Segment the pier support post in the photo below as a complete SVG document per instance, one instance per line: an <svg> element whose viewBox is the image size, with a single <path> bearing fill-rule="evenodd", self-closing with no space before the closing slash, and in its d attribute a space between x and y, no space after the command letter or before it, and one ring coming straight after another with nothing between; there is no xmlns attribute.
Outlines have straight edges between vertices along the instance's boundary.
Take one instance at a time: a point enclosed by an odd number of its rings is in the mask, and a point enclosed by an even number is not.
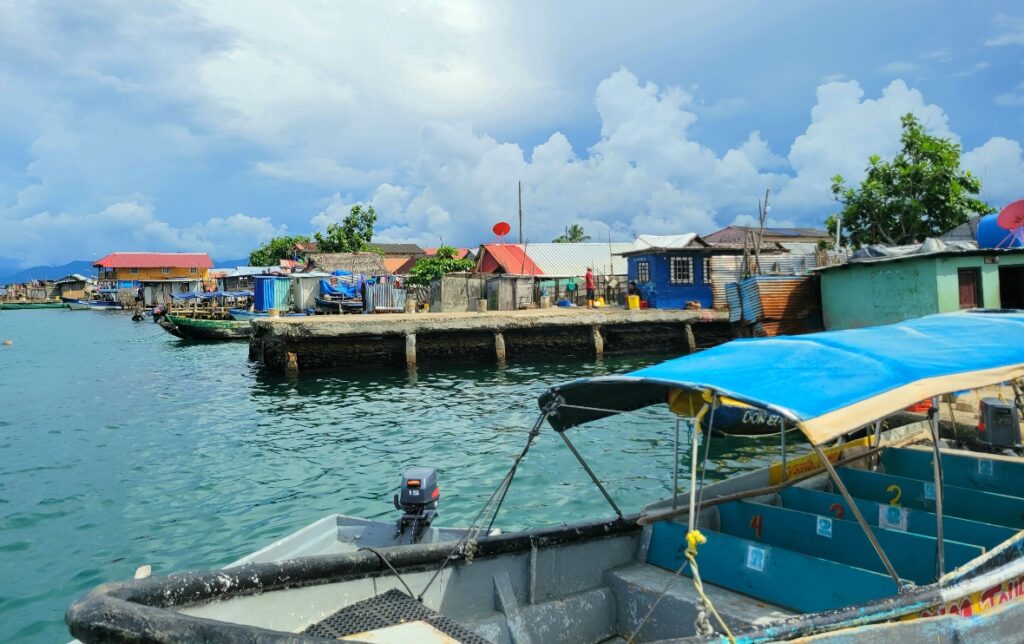
<svg viewBox="0 0 1024 644"><path fill-rule="evenodd" d="M409 333L405 335L406 341L406 347L405 349L407 366L412 367L416 366L416 333Z"/></svg>
<svg viewBox="0 0 1024 644"><path fill-rule="evenodd" d="M599 326L595 325L591 327L592 339L596 357L600 358L603 356L604 348L604 340Z"/></svg>
<svg viewBox="0 0 1024 644"><path fill-rule="evenodd" d="M286 375L291 377L298 376L298 367L297 354L294 352L288 352L286 358Z"/></svg>
<svg viewBox="0 0 1024 644"><path fill-rule="evenodd" d="M692 353L696 351L696 345L695 338L691 324L684 324L684 331L687 345L688 353Z"/></svg>
<svg viewBox="0 0 1024 644"><path fill-rule="evenodd" d="M498 331L494 333L494 341L497 361L502 364L506 362L506 350L503 332Z"/></svg>

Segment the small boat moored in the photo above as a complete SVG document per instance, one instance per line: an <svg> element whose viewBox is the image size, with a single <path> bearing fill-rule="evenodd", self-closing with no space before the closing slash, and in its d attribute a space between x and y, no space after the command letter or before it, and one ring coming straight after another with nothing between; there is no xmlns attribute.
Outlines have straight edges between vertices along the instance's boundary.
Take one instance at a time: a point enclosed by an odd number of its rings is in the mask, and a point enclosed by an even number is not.
<svg viewBox="0 0 1024 644"><path fill-rule="evenodd" d="M0 301L0 309L7 310L49 309L57 309L66 308L65 302L54 302L50 301L44 302L20 301Z"/></svg>
<svg viewBox="0 0 1024 644"><path fill-rule="evenodd" d="M673 639L762 642L807 638L830 642L1018 640L1024 612L1024 461L1017 457L949 449L939 437L938 417L883 433L880 421L915 403L965 389L979 389L1024 378L1024 314L969 312L930 316L884 327L738 341L622 375L587 378L552 387L539 397L540 412L517 458L465 532L455 542L419 543L307 555L287 549L222 570L178 574L105 584L71 606L65 616L72 634L83 641L314 641L318 636L362 641L591 642L620 638L631 642ZM566 445L615 516L497 536L489 532L531 445L547 424ZM664 414L667 438L676 435L674 467L662 473L672 493L634 513L625 513L570 439L592 422L626 413ZM780 415L786 427L797 427L811 447L805 455L783 450L781 463L704 486L716 415L723 397ZM693 431L690 445L680 444L680 425L701 426L707 420L708 432ZM688 486L679 481L680 449L686 450ZM417 474L418 491L433 493L427 477ZM616 440L612 428L602 426L601 440Z"/></svg>
<svg viewBox="0 0 1024 644"><path fill-rule="evenodd" d="M252 328L249 322L230 320L218 320L198 319L172 315L166 315L161 318L158 323L165 331L179 338L190 340L207 340L211 341L232 340L244 340L250 337Z"/></svg>

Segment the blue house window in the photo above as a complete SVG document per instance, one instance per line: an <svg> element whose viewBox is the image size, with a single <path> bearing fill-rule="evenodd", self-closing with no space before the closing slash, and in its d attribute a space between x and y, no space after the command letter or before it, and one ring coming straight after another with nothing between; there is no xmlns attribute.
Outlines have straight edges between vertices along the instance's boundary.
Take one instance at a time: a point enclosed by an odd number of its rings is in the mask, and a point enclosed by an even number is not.
<svg viewBox="0 0 1024 644"><path fill-rule="evenodd" d="M670 257L670 267L669 278L670 284L693 284L693 259L690 257Z"/></svg>
<svg viewBox="0 0 1024 644"><path fill-rule="evenodd" d="M704 257L702 267L703 265L703 284L712 284L711 257Z"/></svg>
<svg viewBox="0 0 1024 644"><path fill-rule="evenodd" d="M650 266L648 260L638 260L636 265L637 269L637 281L641 283L650 282Z"/></svg>

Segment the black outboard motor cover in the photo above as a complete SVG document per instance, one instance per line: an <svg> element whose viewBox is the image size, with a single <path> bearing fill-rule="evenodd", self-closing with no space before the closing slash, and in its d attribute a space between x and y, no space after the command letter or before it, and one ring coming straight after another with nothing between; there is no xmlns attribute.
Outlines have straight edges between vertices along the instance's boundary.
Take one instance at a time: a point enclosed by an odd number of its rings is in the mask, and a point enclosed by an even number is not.
<svg viewBox="0 0 1024 644"><path fill-rule="evenodd" d="M403 473L401 486L399 495L397 499L396 508L409 512L416 512L422 509L436 509L438 499L440 494L436 469L428 467L410 467Z"/></svg>
<svg viewBox="0 0 1024 644"><path fill-rule="evenodd" d="M395 537L400 537L407 529L411 529L411 537L413 544L418 541L424 529L428 527L437 516L437 504L440 494L436 469L428 467L410 467L403 473L400 491L394 498L394 507L403 511L403 515L396 524Z"/></svg>

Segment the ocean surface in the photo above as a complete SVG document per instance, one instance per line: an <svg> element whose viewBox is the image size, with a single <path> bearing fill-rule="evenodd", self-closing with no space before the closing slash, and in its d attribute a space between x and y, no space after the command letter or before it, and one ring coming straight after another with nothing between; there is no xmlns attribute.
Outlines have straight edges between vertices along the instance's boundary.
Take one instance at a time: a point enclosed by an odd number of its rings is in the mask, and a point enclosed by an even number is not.
<svg viewBox="0 0 1024 644"><path fill-rule="evenodd" d="M220 567L333 512L391 520L398 517L390 502L405 467L416 464L438 467L441 490L439 525L467 525L508 470L538 412L535 398L549 385L584 376L619 373L665 359L658 355L583 362L552 357L549 363L470 366L423 366L418 369L303 376L296 380L262 372L247 360L246 343L190 344L173 338L151 322L134 323L124 314L90 311L0 311L0 342L11 338L13 346L0 346L0 642L68 641L62 614L71 601L99 583L131 577L139 565L152 564L154 574ZM621 415L574 431L572 439L625 513L671 494L674 423L666 414L664 419ZM614 515L562 441L546 427L522 465L495 525L506 531ZM779 452L773 440L714 438L711 447L710 480L760 466ZM686 476L689 456L683 446L681 476Z"/></svg>

